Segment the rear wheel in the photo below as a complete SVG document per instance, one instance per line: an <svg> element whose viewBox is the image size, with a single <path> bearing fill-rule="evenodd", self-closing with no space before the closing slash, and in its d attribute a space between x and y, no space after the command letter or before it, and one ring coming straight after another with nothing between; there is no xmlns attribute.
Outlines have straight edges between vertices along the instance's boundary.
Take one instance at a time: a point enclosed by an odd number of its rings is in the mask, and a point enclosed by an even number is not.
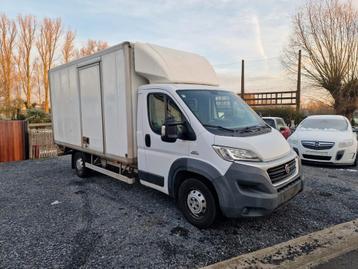
<svg viewBox="0 0 358 269"><path fill-rule="evenodd" d="M194 178L189 178L182 183L179 188L178 197L178 204L185 217L190 223L199 228L206 228L213 224L216 218L218 212L217 205L215 198L211 190L206 184L201 181Z"/></svg>
<svg viewBox="0 0 358 269"><path fill-rule="evenodd" d="M89 174L89 169L85 167L85 163L84 154L80 152L76 152L73 157L74 165L75 170L77 175L82 178L87 177Z"/></svg>

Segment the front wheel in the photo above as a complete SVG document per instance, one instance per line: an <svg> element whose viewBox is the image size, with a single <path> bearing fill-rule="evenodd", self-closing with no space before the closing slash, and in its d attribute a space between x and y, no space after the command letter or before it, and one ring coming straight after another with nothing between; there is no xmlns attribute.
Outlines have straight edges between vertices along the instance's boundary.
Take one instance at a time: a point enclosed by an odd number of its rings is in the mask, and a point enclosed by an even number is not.
<svg viewBox="0 0 358 269"><path fill-rule="evenodd" d="M199 228L206 228L213 224L216 218L218 211L217 204L214 196L211 190L206 184L201 181L194 178L189 178L182 183L179 188L178 197L178 204L185 217L190 223Z"/></svg>

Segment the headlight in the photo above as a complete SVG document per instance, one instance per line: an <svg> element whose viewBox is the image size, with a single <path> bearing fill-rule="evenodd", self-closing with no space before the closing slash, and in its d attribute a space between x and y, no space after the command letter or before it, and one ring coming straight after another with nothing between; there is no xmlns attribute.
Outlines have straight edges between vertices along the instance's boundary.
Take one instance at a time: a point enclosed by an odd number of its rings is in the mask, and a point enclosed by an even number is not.
<svg viewBox="0 0 358 269"><path fill-rule="evenodd" d="M213 145L214 150L218 153L217 154L225 160L230 161L240 161L238 160L245 161L254 161L256 162L261 161L257 154L250 150L242 149L238 148L234 148L222 146Z"/></svg>
<svg viewBox="0 0 358 269"><path fill-rule="evenodd" d="M338 146L340 148L344 148L349 147L353 145L353 139L348 139L350 140L344 140L344 141L339 143Z"/></svg>
<svg viewBox="0 0 358 269"><path fill-rule="evenodd" d="M291 138L288 139L289 144L296 145L298 144L298 140L296 139L291 139L293 138L289 139Z"/></svg>

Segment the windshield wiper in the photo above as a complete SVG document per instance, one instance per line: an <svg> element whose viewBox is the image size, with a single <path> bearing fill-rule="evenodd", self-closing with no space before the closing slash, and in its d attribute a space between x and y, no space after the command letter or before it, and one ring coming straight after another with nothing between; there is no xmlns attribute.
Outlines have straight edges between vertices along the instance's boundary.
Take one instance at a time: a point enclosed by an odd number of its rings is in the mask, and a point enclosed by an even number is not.
<svg viewBox="0 0 358 269"><path fill-rule="evenodd" d="M234 129L226 128L219 125L213 125L207 124L203 124L204 127L214 128L226 131L235 132L236 130Z"/></svg>
<svg viewBox="0 0 358 269"><path fill-rule="evenodd" d="M256 126L251 126L245 127L239 130L240 133L245 133L259 131L263 129L272 128L266 125L254 125Z"/></svg>

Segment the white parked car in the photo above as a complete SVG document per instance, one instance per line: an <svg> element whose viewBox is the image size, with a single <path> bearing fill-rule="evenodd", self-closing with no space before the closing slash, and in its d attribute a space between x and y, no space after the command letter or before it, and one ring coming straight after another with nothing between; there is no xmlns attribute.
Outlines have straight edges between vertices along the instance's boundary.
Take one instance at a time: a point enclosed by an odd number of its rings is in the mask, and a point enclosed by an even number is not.
<svg viewBox="0 0 358 269"><path fill-rule="evenodd" d="M292 134L290 129L282 118L278 117L262 117L263 120L270 126L280 131L280 132L286 139Z"/></svg>
<svg viewBox="0 0 358 269"><path fill-rule="evenodd" d="M337 115L322 115L318 116L310 116L301 122L294 133L288 138L288 141L291 146L301 158L302 160L309 161L320 162L344 165L349 165L356 164L357 156L357 139L355 134L349 121L346 117Z"/></svg>

